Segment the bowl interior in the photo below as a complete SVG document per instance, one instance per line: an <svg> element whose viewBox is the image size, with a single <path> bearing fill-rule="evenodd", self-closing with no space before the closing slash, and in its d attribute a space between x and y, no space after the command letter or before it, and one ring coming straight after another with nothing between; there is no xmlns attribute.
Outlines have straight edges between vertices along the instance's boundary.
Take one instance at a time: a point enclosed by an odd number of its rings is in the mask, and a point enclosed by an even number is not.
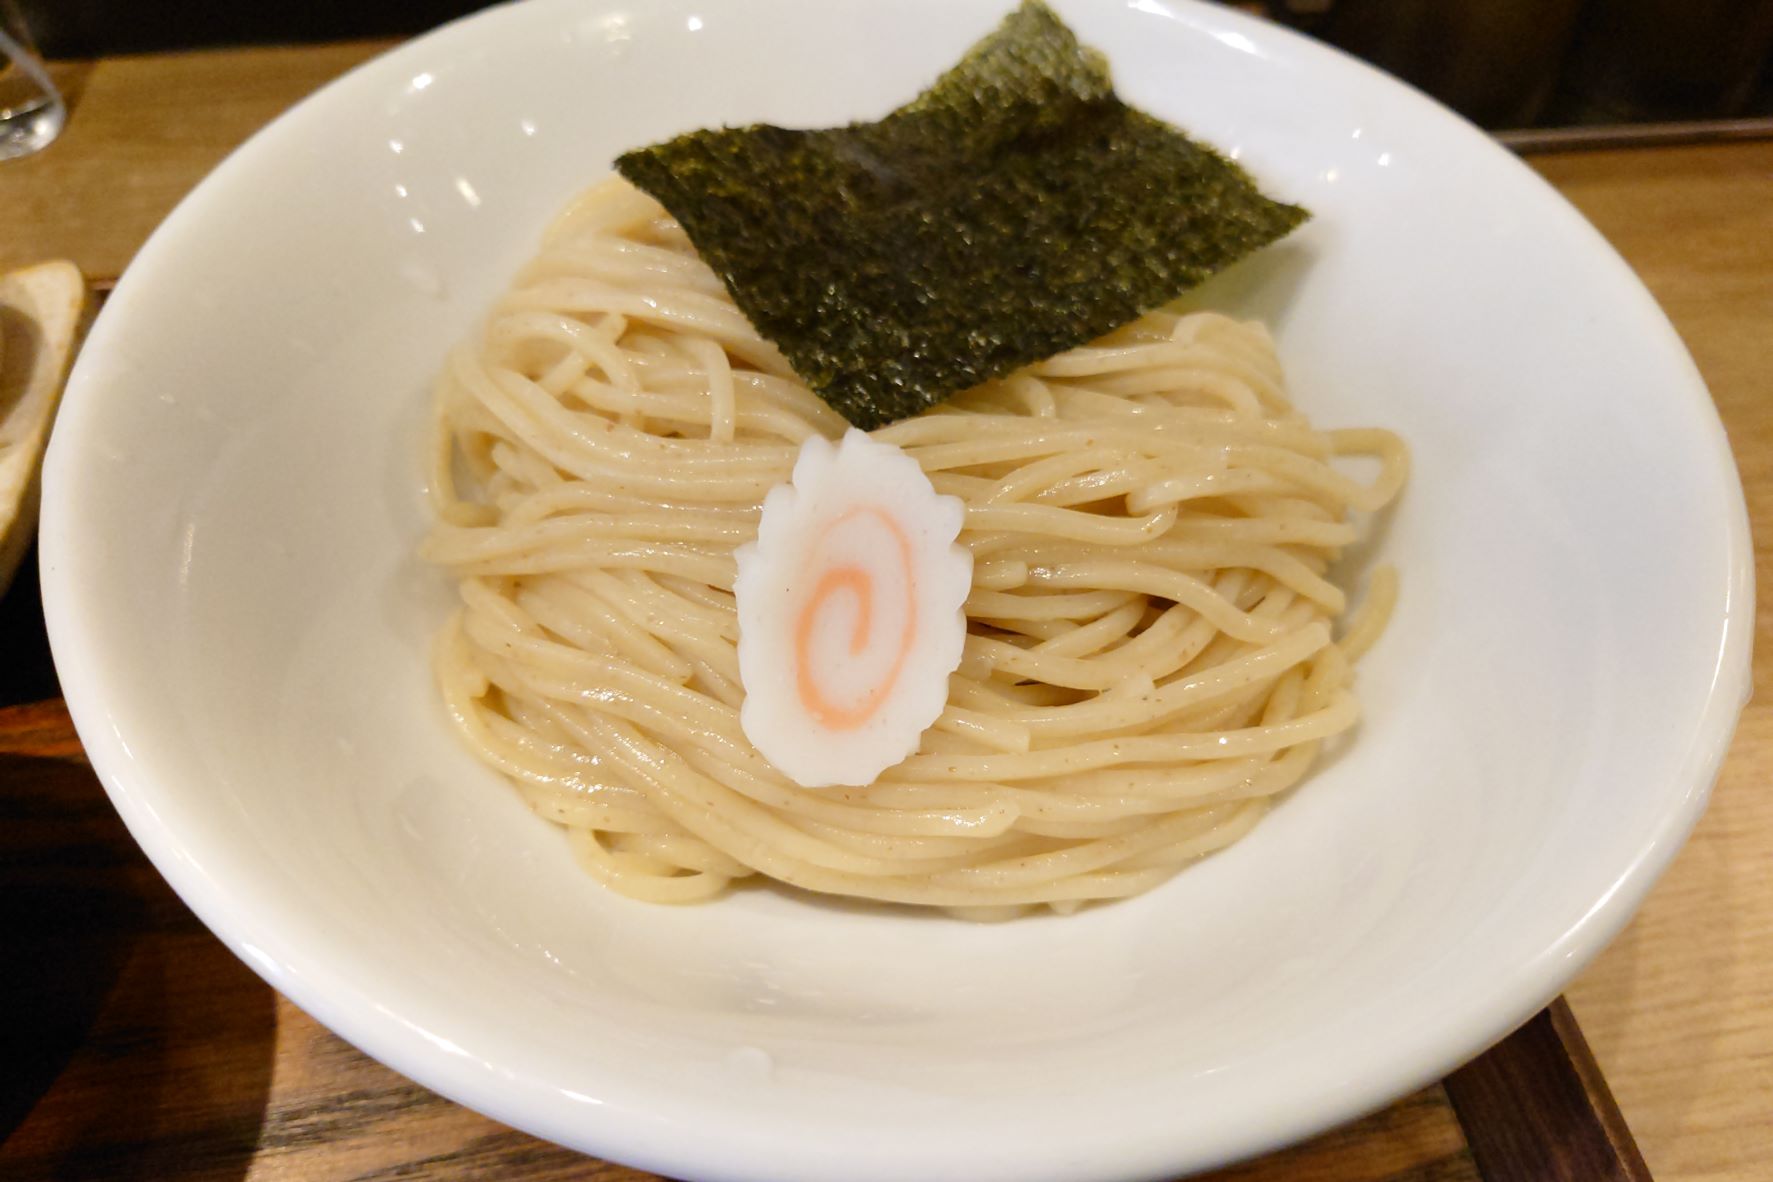
<svg viewBox="0 0 1773 1182"><path fill-rule="evenodd" d="M914 93L1002 14L997 0L878 3L538 0L443 29L329 86L237 153L165 224L115 292L70 387L45 477L44 574L58 667L94 763L143 846L198 913L273 983L345 1036L424 1083L509 1122L578 1147L691 1177L1114 1177L1207 1165L1313 1131L1430 1080L1528 1015L1616 931L1697 816L1745 691L1750 593L1742 496L1715 414L1685 353L1644 290L1591 229L1531 173L1446 112L1350 60L1235 14L1189 3L1057 4L1085 41L1108 51L1122 95L1215 143L1316 218L1293 239L1202 291L1200 302L1274 324L1299 404L1321 425L1391 425L1415 451L1413 484L1350 569L1379 557L1401 567L1403 595L1392 629L1359 670L1360 730L1246 840L1145 897L1075 915L982 926L756 890L689 910L610 896L573 867L563 840L452 740L431 682L428 649L453 593L413 555L426 526L421 467L432 375L530 251L549 215L623 150L693 126L761 121L810 126L878 115Z"/></svg>

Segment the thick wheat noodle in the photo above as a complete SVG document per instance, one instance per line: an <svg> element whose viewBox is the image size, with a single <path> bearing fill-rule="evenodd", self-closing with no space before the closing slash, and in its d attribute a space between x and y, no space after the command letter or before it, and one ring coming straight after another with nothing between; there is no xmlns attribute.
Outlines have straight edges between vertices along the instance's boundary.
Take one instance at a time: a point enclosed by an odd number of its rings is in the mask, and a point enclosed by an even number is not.
<svg viewBox="0 0 1773 1182"><path fill-rule="evenodd" d="M817 891L992 917L1139 893L1244 834L1358 718L1350 666L1381 633L1396 597L1396 578L1379 569L1350 621L1332 563L1360 534L1349 514L1384 507L1406 480L1408 451L1382 429L1316 430L1287 402L1281 368L1265 329L1210 313L1167 310L874 433L918 460L939 490L968 504L960 542L976 555L968 641L943 713L916 753L865 787L807 790L789 781L752 748L741 729L733 550L755 536L762 496L785 478L808 435L838 436L845 425L755 332L664 210L623 182L588 189L557 221L473 344L453 354L439 382L431 486L438 519L425 554L458 576L463 605L440 638L436 665L445 703L465 742L541 815L565 827L579 863L615 891L660 902L705 900L754 875ZM1363 483L1336 461L1361 456L1378 474Z"/></svg>

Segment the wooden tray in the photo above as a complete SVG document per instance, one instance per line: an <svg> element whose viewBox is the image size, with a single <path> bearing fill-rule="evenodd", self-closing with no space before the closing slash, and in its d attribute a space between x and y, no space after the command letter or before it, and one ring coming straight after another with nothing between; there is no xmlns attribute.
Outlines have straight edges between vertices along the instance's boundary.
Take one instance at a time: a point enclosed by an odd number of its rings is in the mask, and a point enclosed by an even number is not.
<svg viewBox="0 0 1773 1182"><path fill-rule="evenodd" d="M134 845L90 769L59 699L0 710L0 1012L7 1015L0 1102L0 1177L26 1179L178 1179L190 1182L303 1179L582 1179L635 1182L654 1177L544 1143L458 1107L371 1060L324 1029L253 974L194 918ZM1213 1175L1245 1182L1300 1178L1336 1182L1624 1182L1650 1178L1572 1015L1560 999L1508 1039L1442 1083L1307 1144ZM0 615L5 649L30 661L47 659L41 633L21 635L35 615L32 579Z"/></svg>

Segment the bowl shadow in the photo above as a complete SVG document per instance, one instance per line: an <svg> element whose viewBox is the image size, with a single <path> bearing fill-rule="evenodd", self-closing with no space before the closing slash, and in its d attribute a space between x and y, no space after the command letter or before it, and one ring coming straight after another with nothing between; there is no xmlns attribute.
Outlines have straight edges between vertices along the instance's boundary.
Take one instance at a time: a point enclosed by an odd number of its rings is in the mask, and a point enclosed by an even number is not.
<svg viewBox="0 0 1773 1182"><path fill-rule="evenodd" d="M90 769L76 759L0 754L0 964L0 1004L8 1016L0 1043L0 1176L26 1178L191 1179L197 1182L236 1182L249 1172L266 1110L275 1044L275 993L201 926L135 846Z"/></svg>

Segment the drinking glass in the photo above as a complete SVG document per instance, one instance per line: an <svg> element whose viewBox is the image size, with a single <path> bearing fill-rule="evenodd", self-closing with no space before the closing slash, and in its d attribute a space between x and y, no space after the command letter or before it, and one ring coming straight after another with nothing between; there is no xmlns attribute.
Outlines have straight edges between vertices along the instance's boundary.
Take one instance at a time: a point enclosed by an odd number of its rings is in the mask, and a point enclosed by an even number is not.
<svg viewBox="0 0 1773 1182"><path fill-rule="evenodd" d="M14 0L0 0L0 159L31 154L49 143L59 134L65 119L65 105L35 47Z"/></svg>

